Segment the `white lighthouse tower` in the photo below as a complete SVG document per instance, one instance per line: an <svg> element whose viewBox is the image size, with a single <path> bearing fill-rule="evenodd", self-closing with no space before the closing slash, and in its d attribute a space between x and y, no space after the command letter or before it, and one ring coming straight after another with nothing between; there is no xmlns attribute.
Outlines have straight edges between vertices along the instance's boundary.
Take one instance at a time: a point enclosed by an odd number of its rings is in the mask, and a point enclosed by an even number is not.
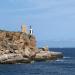
<svg viewBox="0 0 75 75"><path fill-rule="evenodd" d="M33 30L31 26L30 27L30 35L34 34L33 33Z"/></svg>

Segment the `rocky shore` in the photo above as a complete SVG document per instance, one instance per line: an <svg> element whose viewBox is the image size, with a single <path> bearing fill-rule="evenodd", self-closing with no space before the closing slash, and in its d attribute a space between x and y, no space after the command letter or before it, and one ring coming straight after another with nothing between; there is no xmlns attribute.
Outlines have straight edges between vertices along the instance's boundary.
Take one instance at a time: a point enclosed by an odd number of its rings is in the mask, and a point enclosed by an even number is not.
<svg viewBox="0 0 75 75"><path fill-rule="evenodd" d="M0 31L0 64L9 64L24 63L31 63L33 61L41 61L52 60L56 60L62 58L63 58L63 53L59 52L57 52L49 51L48 48L37 48L36 45L36 39L34 35L31 35L26 33L20 32L16 32L4 31Z"/></svg>

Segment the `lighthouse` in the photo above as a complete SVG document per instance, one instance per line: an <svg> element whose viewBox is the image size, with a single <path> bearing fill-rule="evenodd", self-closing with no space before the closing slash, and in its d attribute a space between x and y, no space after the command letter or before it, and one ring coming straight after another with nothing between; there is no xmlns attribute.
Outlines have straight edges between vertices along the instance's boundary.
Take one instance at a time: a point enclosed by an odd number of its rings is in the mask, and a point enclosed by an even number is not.
<svg viewBox="0 0 75 75"><path fill-rule="evenodd" d="M31 26L30 27L30 35L34 34L33 33L33 30Z"/></svg>

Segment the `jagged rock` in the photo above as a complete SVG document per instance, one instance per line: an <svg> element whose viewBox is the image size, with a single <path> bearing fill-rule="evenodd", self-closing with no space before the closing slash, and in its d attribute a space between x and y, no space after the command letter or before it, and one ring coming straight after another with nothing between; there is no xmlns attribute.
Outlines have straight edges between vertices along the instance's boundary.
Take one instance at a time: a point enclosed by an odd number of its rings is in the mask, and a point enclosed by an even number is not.
<svg viewBox="0 0 75 75"><path fill-rule="evenodd" d="M29 48L33 45L33 48L37 46L32 44L35 44L35 42L32 42L31 44L31 39L33 35L30 37L29 34L24 33L20 32L7 32L3 31L5 32L0 31L0 36L1 34L0 39L0 46L3 48L0 48L0 49L7 50L11 50L12 48L13 52L15 50L21 50L26 49L24 48L28 46ZM34 41L35 41L34 37L33 40Z"/></svg>
<svg viewBox="0 0 75 75"><path fill-rule="evenodd" d="M4 54L9 54L11 52L8 50L6 50Z"/></svg>
<svg viewBox="0 0 75 75"><path fill-rule="evenodd" d="M36 40L35 36L25 33L21 32L14 32L4 31L0 31L0 63L28 63L32 61L32 60L36 61L37 59L37 61L42 60L51 60L59 58L62 58L64 56L60 53L53 53L47 50L49 49L47 47L43 48L40 49L36 48Z"/></svg>
<svg viewBox="0 0 75 75"><path fill-rule="evenodd" d="M47 60L54 60L58 59L63 58L63 54L60 52L55 52L51 51L53 52L47 51L40 51L40 52L36 54L35 59L36 61Z"/></svg>
<svg viewBox="0 0 75 75"><path fill-rule="evenodd" d="M63 53L61 52L56 52L50 51L52 57L58 59L64 58L63 57Z"/></svg>
<svg viewBox="0 0 75 75"><path fill-rule="evenodd" d="M32 49L36 47L36 40L34 36L29 36L30 42L30 48L32 48Z"/></svg>
<svg viewBox="0 0 75 75"><path fill-rule="evenodd" d="M35 60L39 61L40 60L47 60L51 58L51 55L49 51L40 51L40 52L36 54L35 59Z"/></svg>
<svg viewBox="0 0 75 75"><path fill-rule="evenodd" d="M27 46L22 54L24 57L30 57L30 53L31 55L30 50Z"/></svg>
<svg viewBox="0 0 75 75"><path fill-rule="evenodd" d="M5 55L0 55L0 62L1 64L5 63L9 64L8 63L12 64L17 63L30 63L32 61L28 58L22 58L24 57L20 54L3 54Z"/></svg>

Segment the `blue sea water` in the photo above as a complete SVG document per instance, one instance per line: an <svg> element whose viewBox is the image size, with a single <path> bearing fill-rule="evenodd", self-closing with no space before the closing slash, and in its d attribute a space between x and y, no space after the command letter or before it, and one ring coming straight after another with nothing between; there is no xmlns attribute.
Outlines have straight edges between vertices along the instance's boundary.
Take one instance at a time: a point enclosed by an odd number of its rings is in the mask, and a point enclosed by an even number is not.
<svg viewBox="0 0 75 75"><path fill-rule="evenodd" d="M0 75L75 75L75 48L50 48L51 52L52 50L55 51L60 51L64 53L64 58L61 60L52 61L42 62L38 62L30 64L1 64L0 67Z"/></svg>

